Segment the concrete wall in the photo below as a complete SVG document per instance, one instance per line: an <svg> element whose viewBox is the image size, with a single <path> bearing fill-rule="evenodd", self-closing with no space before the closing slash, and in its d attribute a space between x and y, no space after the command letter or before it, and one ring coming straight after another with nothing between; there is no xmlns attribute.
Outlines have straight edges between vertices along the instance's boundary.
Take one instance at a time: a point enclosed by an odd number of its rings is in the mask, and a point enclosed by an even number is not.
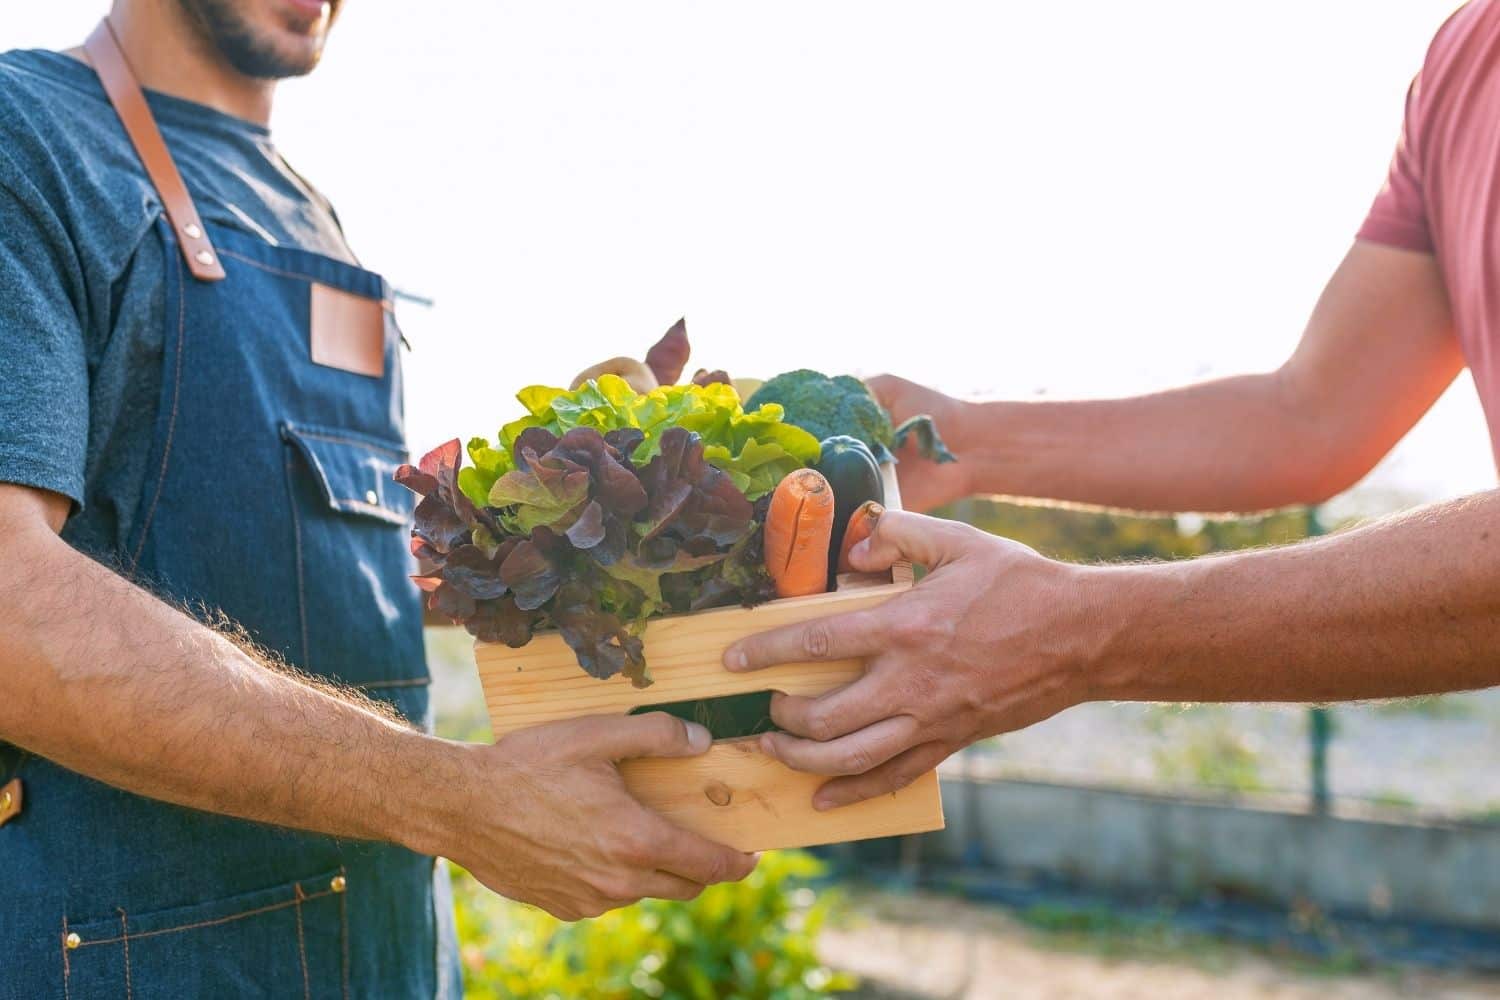
<svg viewBox="0 0 1500 1000"><path fill-rule="evenodd" d="M1303 899L1326 909L1500 929L1500 826L1451 823L1404 823L1311 815L1297 810L1024 781L975 779L944 775L942 788L948 829L925 840L923 855L957 863L963 856L973 817L979 819L980 847L985 863L1010 870L1058 875L1085 886L1132 893L1195 896L1212 890L1288 905Z"/></svg>

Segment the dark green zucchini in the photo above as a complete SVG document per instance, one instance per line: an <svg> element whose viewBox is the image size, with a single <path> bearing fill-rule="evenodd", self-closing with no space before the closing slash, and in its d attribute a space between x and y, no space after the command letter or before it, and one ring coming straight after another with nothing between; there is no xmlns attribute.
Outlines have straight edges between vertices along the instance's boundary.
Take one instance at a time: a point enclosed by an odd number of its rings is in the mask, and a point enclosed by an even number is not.
<svg viewBox="0 0 1500 1000"><path fill-rule="evenodd" d="M698 723L708 729L715 740L746 737L779 730L770 717L771 692L756 692L747 694L723 696L716 698L637 707L630 711L631 715L660 711L684 720Z"/></svg>
<svg viewBox="0 0 1500 1000"><path fill-rule="evenodd" d="M829 562L829 585L831 590L836 572L838 555L850 517L861 505L870 500L883 504L885 499L879 464L870 448L857 438L845 435L828 437L821 444L821 456L815 468L826 478L833 490L835 501L835 515Z"/></svg>

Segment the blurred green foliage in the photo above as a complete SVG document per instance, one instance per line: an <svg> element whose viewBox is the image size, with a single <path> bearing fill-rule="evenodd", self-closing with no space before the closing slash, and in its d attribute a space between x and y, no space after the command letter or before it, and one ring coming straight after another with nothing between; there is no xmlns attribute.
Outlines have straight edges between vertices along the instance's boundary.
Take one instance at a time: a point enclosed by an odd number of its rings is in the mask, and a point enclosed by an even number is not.
<svg viewBox="0 0 1500 1000"><path fill-rule="evenodd" d="M1372 709L1379 714L1386 716L1409 716L1438 720L1474 718L1478 713L1478 707L1463 694L1417 696L1376 703Z"/></svg>
<svg viewBox="0 0 1500 1000"><path fill-rule="evenodd" d="M455 869L454 890L466 996L470 1000L772 1000L807 1000L853 989L851 977L827 968L817 958L816 937L826 922L839 914L843 899L836 891L816 890L809 884L824 874L823 863L805 852L772 852L763 856L755 872L744 882L711 886L696 900L685 903L650 900L572 925L490 893L466 873Z"/></svg>
<svg viewBox="0 0 1500 1000"><path fill-rule="evenodd" d="M1152 755L1157 777L1169 784L1197 785L1224 791L1247 792L1264 790L1259 753L1242 732L1236 730L1227 707L1220 705L1151 706L1143 720L1146 729L1163 739Z"/></svg>
<svg viewBox="0 0 1500 1000"><path fill-rule="evenodd" d="M1338 928L1309 914L1298 923L1298 933L1310 935L1323 944L1319 952L1307 953L1295 950L1287 940L1274 938L1265 943L1249 946L1192 929L1175 919L1171 906L1159 906L1145 911L1122 912L1115 904L1061 901L1034 904L1014 913L1018 920L1032 930L1034 944L1059 950L1092 954L1108 959L1178 962L1223 975L1249 955L1273 956L1279 964L1311 976L1345 975L1372 967L1370 959L1340 942Z"/></svg>
<svg viewBox="0 0 1500 1000"><path fill-rule="evenodd" d="M1383 790L1370 797L1369 802L1376 806L1396 810L1411 810L1416 808L1416 801L1409 795L1400 791L1390 790Z"/></svg>

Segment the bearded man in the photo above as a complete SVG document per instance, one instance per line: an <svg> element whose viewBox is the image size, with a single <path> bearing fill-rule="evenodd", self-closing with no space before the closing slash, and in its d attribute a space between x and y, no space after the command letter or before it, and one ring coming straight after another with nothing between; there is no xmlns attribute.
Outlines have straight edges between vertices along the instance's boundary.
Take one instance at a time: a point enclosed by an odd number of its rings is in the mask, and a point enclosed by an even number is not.
<svg viewBox="0 0 1500 1000"><path fill-rule="evenodd" d="M650 896L690 899L707 883L745 876L754 858L684 832L632 800L614 767L624 757L701 754L709 733L661 714L545 725L482 747L432 737L418 595L408 577L411 495L390 480L405 456L398 332L384 279L358 266L329 203L283 160L267 129L277 80L313 70L339 12L339 0L119 0L81 49L0 54L0 860L0 942L3 997L456 996L460 990L443 856L457 860L489 887L572 920Z"/></svg>

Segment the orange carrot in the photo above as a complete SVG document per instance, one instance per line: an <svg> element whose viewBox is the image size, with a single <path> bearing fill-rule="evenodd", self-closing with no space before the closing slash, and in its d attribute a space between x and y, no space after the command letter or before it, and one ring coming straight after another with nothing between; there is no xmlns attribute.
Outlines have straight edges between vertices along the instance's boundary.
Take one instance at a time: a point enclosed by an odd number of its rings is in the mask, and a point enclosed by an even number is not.
<svg viewBox="0 0 1500 1000"><path fill-rule="evenodd" d="M780 597L806 596L825 592L828 583L827 572L834 516L834 496L832 488L823 475L812 469L803 469L786 475L776 488L769 507L764 528L764 547L766 567Z"/></svg>
<svg viewBox="0 0 1500 1000"><path fill-rule="evenodd" d="M883 505L873 500L869 500L856 509L850 517L841 545L837 565L837 572L844 573L855 571L849 560L850 551L857 543L867 538L872 534L879 519L884 513Z"/></svg>

